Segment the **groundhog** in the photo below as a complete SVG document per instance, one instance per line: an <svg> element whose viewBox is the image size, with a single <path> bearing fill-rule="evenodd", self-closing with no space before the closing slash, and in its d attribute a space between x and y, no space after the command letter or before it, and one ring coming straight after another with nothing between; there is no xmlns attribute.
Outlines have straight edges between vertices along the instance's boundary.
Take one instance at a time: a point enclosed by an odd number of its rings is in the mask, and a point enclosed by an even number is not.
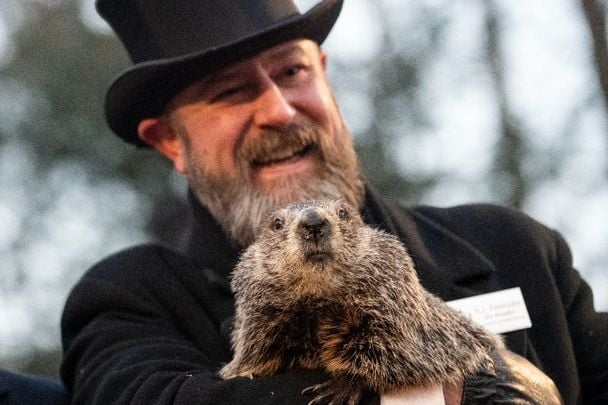
<svg viewBox="0 0 608 405"><path fill-rule="evenodd" d="M252 245L245 250L233 273L231 284L235 297L235 320L232 335L234 359L220 370L222 378L263 376L296 369L324 369L333 377L330 381L306 389L302 394L317 394L310 404L330 402L356 404L368 389L379 394L395 392L411 386L427 386L457 383L490 362L489 351L505 347L499 337L488 332L448 306L421 286L413 262L402 243L394 236L365 225L356 210L340 199L293 204L272 214Z"/></svg>

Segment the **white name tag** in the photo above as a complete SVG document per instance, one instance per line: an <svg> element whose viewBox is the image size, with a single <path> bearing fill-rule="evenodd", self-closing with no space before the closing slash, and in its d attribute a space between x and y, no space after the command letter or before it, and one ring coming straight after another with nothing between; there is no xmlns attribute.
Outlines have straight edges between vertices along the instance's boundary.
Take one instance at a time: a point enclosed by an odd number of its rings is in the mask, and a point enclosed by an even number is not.
<svg viewBox="0 0 608 405"><path fill-rule="evenodd" d="M520 288L518 287L495 292L479 295L451 301L446 303L451 307L461 312L477 323L494 333L504 333L529 328L532 324Z"/></svg>

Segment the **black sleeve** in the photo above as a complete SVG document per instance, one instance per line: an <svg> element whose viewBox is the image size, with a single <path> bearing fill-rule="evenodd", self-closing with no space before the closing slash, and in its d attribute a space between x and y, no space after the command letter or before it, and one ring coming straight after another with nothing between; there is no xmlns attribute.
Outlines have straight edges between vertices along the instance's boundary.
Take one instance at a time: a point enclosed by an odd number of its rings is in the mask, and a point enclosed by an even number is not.
<svg viewBox="0 0 608 405"><path fill-rule="evenodd" d="M199 404L306 404L311 398L301 395L302 389L327 379L321 371L306 371L252 379L242 378L223 380L217 376L217 370L230 359L226 339L220 331L218 321L209 309L213 305L214 293L208 290L203 278L189 280L191 285L175 276L176 264L189 265L174 255L156 247L130 251L108 259L91 269L73 289L66 304L62 320L62 335L64 350L62 377L72 396L72 404Z"/></svg>
<svg viewBox="0 0 608 405"><path fill-rule="evenodd" d="M560 236L556 235L556 249L557 253L556 278L557 287L562 295L577 365L580 381L583 404L608 404L608 313L595 311L593 294L589 286L572 267L572 258L567 244Z"/></svg>

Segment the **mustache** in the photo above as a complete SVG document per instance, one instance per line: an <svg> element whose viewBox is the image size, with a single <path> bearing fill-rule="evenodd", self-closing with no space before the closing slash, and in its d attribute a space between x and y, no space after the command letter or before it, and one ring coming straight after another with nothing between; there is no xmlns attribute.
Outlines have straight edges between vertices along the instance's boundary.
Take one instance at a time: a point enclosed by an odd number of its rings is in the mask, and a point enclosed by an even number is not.
<svg viewBox="0 0 608 405"><path fill-rule="evenodd" d="M292 124L279 130L266 130L260 134L254 137L246 137L243 142L237 150L237 157L238 161L251 165L262 165L285 159L297 154L303 153L317 146L320 141L320 131L316 126L308 124Z"/></svg>

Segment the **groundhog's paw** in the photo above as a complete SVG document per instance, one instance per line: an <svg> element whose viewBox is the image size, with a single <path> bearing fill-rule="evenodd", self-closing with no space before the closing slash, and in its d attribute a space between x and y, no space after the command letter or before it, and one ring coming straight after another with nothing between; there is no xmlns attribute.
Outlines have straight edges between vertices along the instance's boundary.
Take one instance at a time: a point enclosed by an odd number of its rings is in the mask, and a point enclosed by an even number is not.
<svg viewBox="0 0 608 405"><path fill-rule="evenodd" d="M220 369L218 373L221 378L226 379L232 378L235 377L234 369L235 368L231 367L231 362Z"/></svg>
<svg viewBox="0 0 608 405"><path fill-rule="evenodd" d="M228 379L238 377L244 377L253 378L253 374L251 370L245 369L242 365L232 362L225 365L219 372L220 377L224 379Z"/></svg>
<svg viewBox="0 0 608 405"><path fill-rule="evenodd" d="M249 372L231 373L225 372L227 373L220 372L220 377L225 380L238 377L245 377L251 379L255 376L253 374Z"/></svg>
<svg viewBox="0 0 608 405"><path fill-rule="evenodd" d="M339 405L357 405L365 392L363 385L345 377L337 377L329 381L306 388L302 393L303 395L316 394L315 399L314 397L307 405L320 405L324 404Z"/></svg>

